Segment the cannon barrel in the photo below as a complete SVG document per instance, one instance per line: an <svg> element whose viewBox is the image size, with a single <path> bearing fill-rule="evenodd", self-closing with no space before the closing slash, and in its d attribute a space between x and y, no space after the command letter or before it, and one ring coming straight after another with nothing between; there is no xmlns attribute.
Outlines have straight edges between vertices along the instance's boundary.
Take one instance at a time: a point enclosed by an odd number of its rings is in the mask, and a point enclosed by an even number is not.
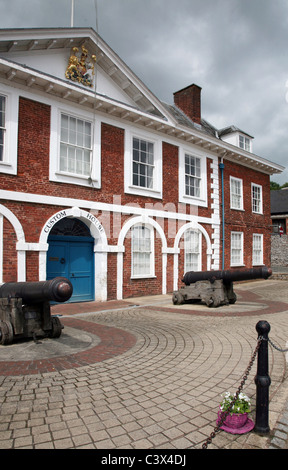
<svg viewBox="0 0 288 470"><path fill-rule="evenodd" d="M70 299L73 292L73 287L70 281L63 277L57 277L49 281L29 282L12 282L4 283L0 288L0 298L21 298L23 304L33 304L47 301L64 302Z"/></svg>
<svg viewBox="0 0 288 470"><path fill-rule="evenodd" d="M182 280L187 286L196 282L205 280L208 281L223 280L223 283L230 283L235 281L239 281L257 279L266 279L272 275L272 269L265 266L260 268L245 269L241 270L230 270L193 272L195 271L188 272L185 274Z"/></svg>

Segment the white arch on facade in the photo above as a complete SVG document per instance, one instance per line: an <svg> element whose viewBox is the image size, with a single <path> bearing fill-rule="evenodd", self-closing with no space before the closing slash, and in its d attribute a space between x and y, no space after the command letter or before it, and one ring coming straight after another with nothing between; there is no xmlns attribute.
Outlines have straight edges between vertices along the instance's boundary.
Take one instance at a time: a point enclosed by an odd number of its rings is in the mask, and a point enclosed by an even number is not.
<svg viewBox="0 0 288 470"><path fill-rule="evenodd" d="M165 294L166 292L166 284L167 262L167 242L164 231L160 225L153 219L144 215L133 217L126 221L121 230L118 239L117 267L117 299L120 300L123 298L123 254L125 250L124 243L127 234L134 225L141 224L152 227L156 230L160 237L162 242L162 293Z"/></svg>
<svg viewBox="0 0 288 470"><path fill-rule="evenodd" d="M60 210L48 219L43 226L39 239L40 245L45 248L39 252L39 280L46 280L47 258L47 252L49 247L48 243L48 239L50 232L55 224L64 218L77 218L87 225L90 230L91 235L94 239L94 245L95 269L94 273L95 283L95 300L99 301L103 301L107 300L107 253L109 250L105 231L99 220L91 213L77 207L72 207L74 208Z"/></svg>
<svg viewBox="0 0 288 470"><path fill-rule="evenodd" d="M209 235L204 227L202 227L197 221L192 221L180 227L179 231L176 235L174 243L174 254L173 277L173 285L174 290L178 290L178 263L180 250L179 247L180 241L183 235L186 231L190 229L199 231L204 237L206 241L207 247L206 253L207 255L207 270L211 269L212 245Z"/></svg>
<svg viewBox="0 0 288 470"><path fill-rule="evenodd" d="M19 282L26 281L26 260L25 239L25 235L22 226L17 217L13 214L11 210L4 206L0 204L0 237L1 241L0 246L0 282L3 283L3 254L4 250L3 241L3 217L7 219L12 225L16 235L17 241L16 245L17 255L17 281Z"/></svg>

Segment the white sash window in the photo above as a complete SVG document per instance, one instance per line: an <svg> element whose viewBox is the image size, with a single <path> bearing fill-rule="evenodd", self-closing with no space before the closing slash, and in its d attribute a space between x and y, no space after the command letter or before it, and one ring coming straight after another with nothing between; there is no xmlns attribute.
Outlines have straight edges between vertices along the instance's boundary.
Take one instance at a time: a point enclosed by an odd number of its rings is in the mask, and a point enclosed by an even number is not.
<svg viewBox="0 0 288 470"><path fill-rule="evenodd" d="M185 232L184 244L185 248L185 262L184 269L185 273L191 271L199 271L201 268L200 262L201 260L201 238L199 232L193 230L189 230Z"/></svg>
<svg viewBox="0 0 288 470"><path fill-rule="evenodd" d="M230 177L230 199L231 209L234 209L243 210L243 184L242 179L234 178L235 177Z"/></svg>
<svg viewBox="0 0 288 470"><path fill-rule="evenodd" d="M147 188L153 188L154 159L154 146L152 142L150 142L136 138L133 138L133 185L142 187Z"/></svg>
<svg viewBox="0 0 288 470"><path fill-rule="evenodd" d="M5 129L6 115L6 100L5 96L1 95L0 96L0 161L3 161L4 157L4 147L5 135L6 127Z"/></svg>
<svg viewBox="0 0 288 470"><path fill-rule="evenodd" d="M60 171L66 172L79 175L89 176L90 172L92 148L92 127L91 123L66 114L61 114L61 125L60 148Z"/></svg>
<svg viewBox="0 0 288 470"><path fill-rule="evenodd" d="M262 186L254 184L252 184L252 211L255 213L261 214L263 213L262 200Z"/></svg>
<svg viewBox="0 0 288 470"><path fill-rule="evenodd" d="M263 265L263 235L261 234L253 234L253 255L252 264L255 265Z"/></svg>
<svg viewBox="0 0 288 470"><path fill-rule="evenodd" d="M243 233L241 232L232 232L231 235L231 266L238 266L243 265Z"/></svg>
<svg viewBox="0 0 288 470"><path fill-rule="evenodd" d="M153 230L142 224L141 225L137 225L132 228L132 278L146 277L150 277L154 275L154 241Z"/></svg>
<svg viewBox="0 0 288 470"><path fill-rule="evenodd" d="M185 195L194 197L199 198L201 194L201 159L188 154L185 154Z"/></svg>

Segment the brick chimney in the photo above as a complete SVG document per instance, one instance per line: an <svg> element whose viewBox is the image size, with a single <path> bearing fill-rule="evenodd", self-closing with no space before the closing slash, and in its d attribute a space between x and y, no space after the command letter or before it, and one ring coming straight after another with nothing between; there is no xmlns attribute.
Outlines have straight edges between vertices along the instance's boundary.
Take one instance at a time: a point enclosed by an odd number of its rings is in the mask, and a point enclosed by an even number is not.
<svg viewBox="0 0 288 470"><path fill-rule="evenodd" d="M194 122L201 125L201 88L195 84L189 86L178 91L174 93L174 104L179 108Z"/></svg>

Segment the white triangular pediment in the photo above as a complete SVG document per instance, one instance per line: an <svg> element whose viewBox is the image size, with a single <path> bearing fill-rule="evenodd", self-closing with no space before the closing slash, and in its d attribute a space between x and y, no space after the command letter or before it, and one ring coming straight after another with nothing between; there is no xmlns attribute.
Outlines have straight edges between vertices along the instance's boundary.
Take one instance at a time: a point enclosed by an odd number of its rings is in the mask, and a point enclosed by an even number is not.
<svg viewBox="0 0 288 470"><path fill-rule="evenodd" d="M72 85L80 90L92 92L124 105L146 112L169 121L173 120L163 105L107 44L91 28L51 28L53 29L19 30L0 30L0 57L6 61L26 68L30 73L34 71L51 79L59 80L68 87ZM81 57L82 47L84 47L87 54L86 60L87 74L82 74L90 81L88 86L85 80L81 81L81 76L77 77L68 73L72 57L76 55L79 61ZM76 65L72 61L72 68ZM93 60L96 55L96 62Z"/></svg>
<svg viewBox="0 0 288 470"><path fill-rule="evenodd" d="M26 52L2 54L4 58L9 60L9 58L15 62L30 68L34 70L54 77L71 83L71 79L67 79L65 75L68 67L69 67L69 59L72 53L69 49L63 49L54 52L48 51ZM95 64L94 71L94 75L91 74L91 86L86 86L77 80L73 80L73 84L83 88L83 90L95 91L99 94L104 95L110 98L128 105L133 106L137 105L129 95L123 90L115 82L100 66Z"/></svg>

